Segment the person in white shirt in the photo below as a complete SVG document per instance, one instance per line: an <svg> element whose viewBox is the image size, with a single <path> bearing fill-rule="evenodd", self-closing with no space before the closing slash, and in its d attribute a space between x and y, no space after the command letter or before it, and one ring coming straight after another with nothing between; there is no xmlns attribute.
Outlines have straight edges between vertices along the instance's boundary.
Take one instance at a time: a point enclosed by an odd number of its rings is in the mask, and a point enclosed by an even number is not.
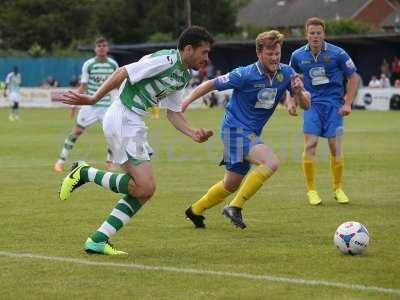
<svg viewBox="0 0 400 300"><path fill-rule="evenodd" d="M369 81L368 87L373 88L381 88L382 86L381 87L381 82L376 76L372 76L370 82Z"/></svg>
<svg viewBox="0 0 400 300"><path fill-rule="evenodd" d="M382 88L390 88L391 84L390 86L390 81L388 77L384 74L381 74L380 79L380 83Z"/></svg>
<svg viewBox="0 0 400 300"><path fill-rule="evenodd" d="M11 113L10 111L9 119L10 121L14 121L19 120L19 103L21 98L20 91L21 79L21 75L17 66L14 66L12 72L11 72L6 76L4 93L4 97L8 97L8 98L12 104ZM8 90L8 95L7 93Z"/></svg>

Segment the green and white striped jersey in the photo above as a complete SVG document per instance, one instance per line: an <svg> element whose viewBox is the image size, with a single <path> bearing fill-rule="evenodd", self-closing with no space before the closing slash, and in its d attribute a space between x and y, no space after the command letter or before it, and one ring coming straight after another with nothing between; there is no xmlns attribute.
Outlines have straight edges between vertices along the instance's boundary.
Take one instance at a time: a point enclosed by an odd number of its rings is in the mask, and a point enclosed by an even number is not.
<svg viewBox="0 0 400 300"><path fill-rule="evenodd" d="M118 67L117 62L111 58L107 57L106 61L101 62L96 60L95 56L84 63L82 68L81 83L87 84L86 94L93 95L96 91L102 84ZM95 106L106 107L110 106L112 101L111 93L109 93L96 103Z"/></svg>
<svg viewBox="0 0 400 300"><path fill-rule="evenodd" d="M130 109L140 115L145 115L150 107L156 106L161 100L169 110L181 112L181 102L183 94L183 90L187 85L191 77L191 72L183 66L179 51L175 49L162 50L149 55L145 56L138 61L125 66L128 73L128 78L122 83L119 91L121 102Z"/></svg>
<svg viewBox="0 0 400 300"><path fill-rule="evenodd" d="M5 83L6 83L8 88L10 92L14 93L18 93L20 89L21 81L21 75L20 73L16 74L14 72L10 72L6 77Z"/></svg>

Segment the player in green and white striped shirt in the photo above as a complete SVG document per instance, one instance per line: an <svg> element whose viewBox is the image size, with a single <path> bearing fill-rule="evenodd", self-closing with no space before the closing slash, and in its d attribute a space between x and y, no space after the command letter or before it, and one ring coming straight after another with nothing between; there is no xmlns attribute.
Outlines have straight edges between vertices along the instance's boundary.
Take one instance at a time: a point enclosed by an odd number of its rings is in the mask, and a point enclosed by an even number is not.
<svg viewBox="0 0 400 300"><path fill-rule="evenodd" d="M96 56L88 60L84 63L82 68L81 83L78 89L78 93L85 93L92 96L101 85L118 67L117 62L108 56L108 44L105 38L98 38L95 42L95 50ZM80 109L76 120L76 124L73 129L71 134L66 139L58 159L54 166L54 170L58 172L64 171L64 166L70 152L78 139L85 129L98 122L102 124L103 118L107 109L111 105L112 99L110 92L103 97L93 106L85 106ZM106 163L106 168L108 169L112 166L112 161L110 151L108 151Z"/></svg>
<svg viewBox="0 0 400 300"><path fill-rule="evenodd" d="M61 200L67 200L74 189L88 182L93 182L114 192L124 194L106 220L90 238L85 243L84 248L88 252L111 255L125 254L125 252L117 250L110 245L109 239L133 217L145 202L151 198L155 190L155 181L150 161L152 150L147 141L147 128L144 123L143 118L150 108L163 101L167 109L167 116L169 120L177 129L197 142L204 142L213 134L211 130L192 128L183 115L180 102L183 97L182 89L186 87L191 77L190 69L198 69L200 65L208 61L208 55L213 40L210 34L202 27L194 26L185 30L178 39L178 49L163 50L146 56L137 62L123 66L111 75L95 94L91 96L69 92L64 94L60 99L65 103L75 105L93 105L114 88L119 87L119 100L114 102L108 110L104 119L103 128L107 143L111 150L114 161L122 165L127 174L121 174L103 171L94 168L83 162L78 162L62 183L59 196Z"/></svg>
<svg viewBox="0 0 400 300"><path fill-rule="evenodd" d="M9 120L12 121L19 120L19 103L21 99L20 89L21 81L21 75L17 66L14 66L12 72L11 72L6 76L4 93L4 97L7 97L7 91L9 92L8 95L10 102L12 102L12 106L11 111L9 116Z"/></svg>

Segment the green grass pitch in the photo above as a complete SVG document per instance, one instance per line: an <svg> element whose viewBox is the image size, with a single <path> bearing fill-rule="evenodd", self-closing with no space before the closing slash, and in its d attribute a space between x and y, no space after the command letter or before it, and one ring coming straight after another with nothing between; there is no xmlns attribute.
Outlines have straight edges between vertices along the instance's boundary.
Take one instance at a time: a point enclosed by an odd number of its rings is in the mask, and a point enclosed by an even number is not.
<svg viewBox="0 0 400 300"><path fill-rule="evenodd" d="M107 217L119 196L91 183L75 191L70 201L61 204L56 195L63 175L54 173L52 168L65 138L73 124L66 109L22 109L20 122L8 122L8 109L0 109L0 266L0 299L292 299L400 299L400 134L400 114L396 112L377 112L355 111L345 121L345 189L352 203L339 206L333 199L326 141L321 140L318 150L317 187L324 202L322 206L312 207L307 203L300 161L302 149L301 117L294 118L278 110L265 129L262 137L281 158L281 168L245 206L244 214L248 227L245 231L235 228L220 213L222 205L206 212L207 230L196 230L184 218L184 210L223 175L224 169L217 166L222 149L218 133L222 110L192 110L187 113L188 118L195 126L212 128L217 133L208 143L196 144L173 129L164 116L159 120L148 120L150 143L156 151L153 161L158 186L155 196L112 241L120 249L130 253L125 257L89 256L82 251L83 242ZM331 243L336 226L350 219L366 224L370 234L370 244L365 254L355 257L340 254ZM81 137L71 155L70 162L81 158L103 169L105 154L105 144L100 127L96 125ZM369 287L387 288L392 290L374 290Z"/></svg>

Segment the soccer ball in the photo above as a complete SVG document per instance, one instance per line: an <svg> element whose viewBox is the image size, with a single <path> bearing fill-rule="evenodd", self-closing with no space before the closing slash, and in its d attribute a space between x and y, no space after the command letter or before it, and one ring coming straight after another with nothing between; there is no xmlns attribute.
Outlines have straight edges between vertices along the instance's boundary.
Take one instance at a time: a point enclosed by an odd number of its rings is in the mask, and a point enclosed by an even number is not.
<svg viewBox="0 0 400 300"><path fill-rule="evenodd" d="M333 237L333 241L338 250L345 254L356 255L360 254L367 248L369 241L369 234L365 226L360 223L354 221L350 221L342 224L338 227Z"/></svg>

